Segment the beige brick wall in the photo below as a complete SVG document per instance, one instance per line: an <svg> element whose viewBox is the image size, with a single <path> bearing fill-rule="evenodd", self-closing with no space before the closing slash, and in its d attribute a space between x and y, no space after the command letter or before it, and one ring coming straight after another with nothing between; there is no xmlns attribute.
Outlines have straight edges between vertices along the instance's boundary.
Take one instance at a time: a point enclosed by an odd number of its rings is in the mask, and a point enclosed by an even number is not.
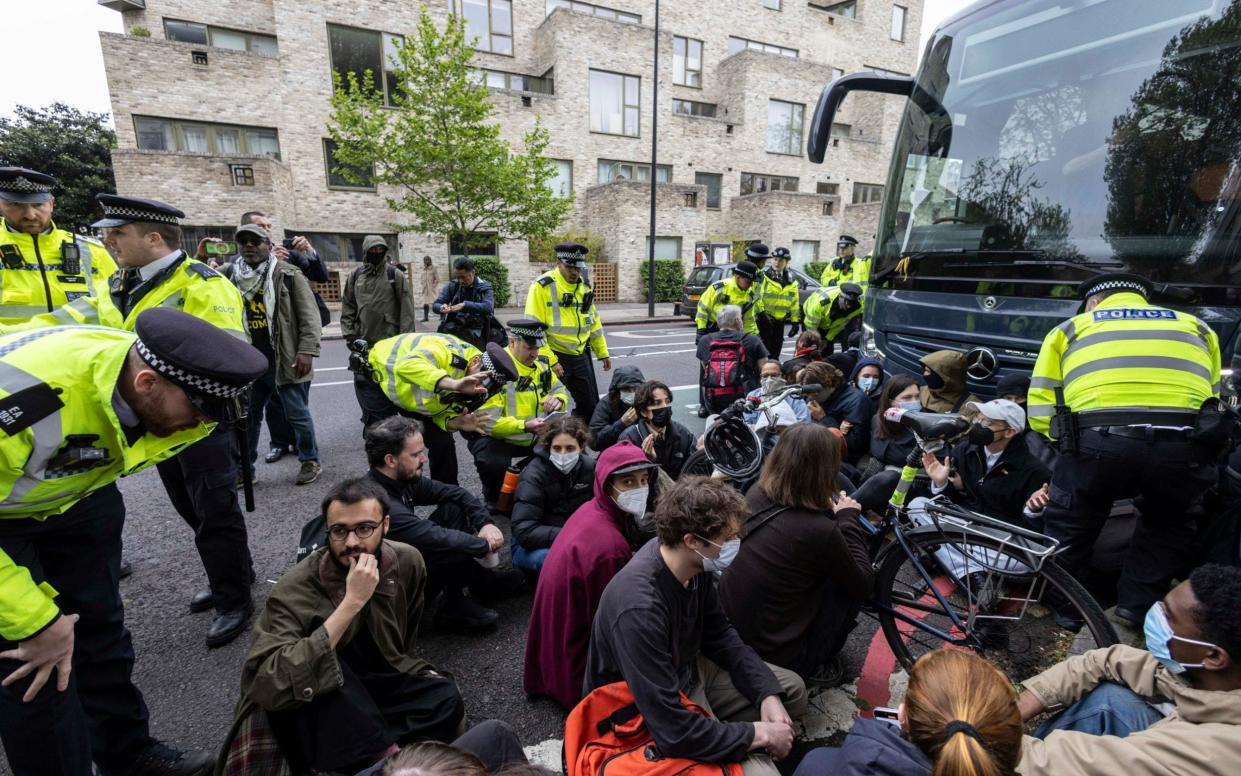
<svg viewBox="0 0 1241 776"><path fill-rule="evenodd" d="M387 210L384 193L328 189L323 151L331 86L328 23L412 35L419 4L405 0L217 0L148 0L146 11L125 13L125 29L139 23L153 32L147 39L100 33L118 133L117 174L121 192L167 198L204 223L232 223L241 207L272 210L278 225L301 231L358 232L387 231L400 217ZM768 99L803 103L805 133L816 102L834 67L851 73L868 65L908 73L914 69L922 0L907 1L907 44L888 40L891 0L859 0L857 20L828 15L799 0L786 0L780 13L763 9L759 0L665 0L661 5L659 96L659 161L673 168L673 186L660 187L657 234L682 237L682 259L692 263L693 244L698 240L761 239L774 246L817 239L825 256L841 231L872 235L878 208L850 206L853 182L883 183L900 99L850 96L838 120L852 125L851 137L840 140L823 165L766 151ZM643 15L640 27L560 10L545 18L545 0L513 0L514 55L476 54L479 66L535 76L554 68L555 96L492 92L504 138L515 144L539 121L551 131L548 157L572 160L577 203L570 221L602 233L610 258L619 262L622 299L637 301L636 266L645 257L649 188L634 182L596 187L598 159L646 162L650 159L654 0L609 0L602 5ZM280 137L282 161L255 163L256 187L232 187L225 158L137 151L132 116L143 115L276 127ZM590 132L589 73L592 67L642 78L640 137L632 138ZM277 35L279 58L210 48L207 68L190 64L190 51L199 47L163 40L165 17ZM673 84L672 35L704 41L703 87L698 89ZM401 259L421 264L421 255L431 255L444 274L448 266L448 242L439 236L404 231L400 239ZM800 193L739 197L741 172L796 176ZM529 262L525 242L512 240L501 247L518 300L543 267ZM728 55L729 35L798 49L798 59L751 51ZM696 171L722 174L722 209L707 211L702 187L693 187ZM718 119L672 115L673 97L719 103ZM813 193L821 180L840 184L833 217L822 214L823 197ZM448 0L428 0L427 6L441 23L447 16ZM685 191L701 191L697 207L684 207Z"/></svg>

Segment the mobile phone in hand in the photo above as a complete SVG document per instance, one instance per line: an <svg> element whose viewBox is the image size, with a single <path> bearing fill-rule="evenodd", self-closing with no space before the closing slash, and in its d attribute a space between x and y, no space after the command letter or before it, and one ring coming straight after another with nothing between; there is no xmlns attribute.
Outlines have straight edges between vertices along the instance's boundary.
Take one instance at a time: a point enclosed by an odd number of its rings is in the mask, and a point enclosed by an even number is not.
<svg viewBox="0 0 1241 776"><path fill-rule="evenodd" d="M899 714L897 709L886 707L875 707L873 711L875 719L899 726Z"/></svg>
<svg viewBox="0 0 1241 776"><path fill-rule="evenodd" d="M291 239L282 239L282 246L287 250L294 250L293 246L294 240L290 238Z"/></svg>
<svg viewBox="0 0 1241 776"><path fill-rule="evenodd" d="M565 411L554 411L549 413L542 418L544 421L549 422L559 417L561 417L567 414Z"/></svg>

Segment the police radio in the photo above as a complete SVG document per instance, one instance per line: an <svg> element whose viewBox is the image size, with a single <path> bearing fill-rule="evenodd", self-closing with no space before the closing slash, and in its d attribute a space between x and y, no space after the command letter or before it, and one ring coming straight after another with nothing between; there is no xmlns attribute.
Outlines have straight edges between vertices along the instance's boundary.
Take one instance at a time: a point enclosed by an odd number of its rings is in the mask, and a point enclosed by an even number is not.
<svg viewBox="0 0 1241 776"><path fill-rule="evenodd" d="M24 263L22 255L19 249L13 244L0 245L0 259L5 269L21 269Z"/></svg>
<svg viewBox="0 0 1241 776"><path fill-rule="evenodd" d="M63 241L60 247L62 266L62 271L66 274L81 274L82 270L80 249L76 243L72 241Z"/></svg>

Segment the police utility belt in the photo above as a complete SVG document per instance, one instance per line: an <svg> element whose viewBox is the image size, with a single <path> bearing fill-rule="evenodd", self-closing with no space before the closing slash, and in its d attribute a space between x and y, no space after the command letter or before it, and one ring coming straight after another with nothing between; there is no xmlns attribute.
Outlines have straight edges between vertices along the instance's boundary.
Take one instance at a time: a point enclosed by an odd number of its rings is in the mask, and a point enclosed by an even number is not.
<svg viewBox="0 0 1241 776"><path fill-rule="evenodd" d="M1081 431L1090 431L1106 436L1140 440L1150 443L1161 441L1194 442L1212 450L1227 447L1237 423L1236 411L1213 397L1205 402L1199 411L1169 410L1097 410L1076 414L1063 404L1063 398L1058 396L1056 410L1050 424L1050 433L1059 440L1062 452L1073 453L1079 449Z"/></svg>

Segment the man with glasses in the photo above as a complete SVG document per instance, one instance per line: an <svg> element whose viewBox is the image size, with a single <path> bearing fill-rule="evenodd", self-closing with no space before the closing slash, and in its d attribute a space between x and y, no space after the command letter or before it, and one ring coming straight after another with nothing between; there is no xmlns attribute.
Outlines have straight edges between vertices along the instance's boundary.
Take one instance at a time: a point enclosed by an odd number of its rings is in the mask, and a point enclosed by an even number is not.
<svg viewBox="0 0 1241 776"><path fill-rule="evenodd" d="M390 500L383 487L366 476L336 485L321 503L328 544L310 554L278 580L255 624L256 638L244 665L238 714L240 722L259 709L266 712L282 752L294 772L359 772L401 746L416 740L452 741L464 716L464 702L455 684L416 654L418 626L423 610L427 571L421 554L410 545L388 540Z"/></svg>

